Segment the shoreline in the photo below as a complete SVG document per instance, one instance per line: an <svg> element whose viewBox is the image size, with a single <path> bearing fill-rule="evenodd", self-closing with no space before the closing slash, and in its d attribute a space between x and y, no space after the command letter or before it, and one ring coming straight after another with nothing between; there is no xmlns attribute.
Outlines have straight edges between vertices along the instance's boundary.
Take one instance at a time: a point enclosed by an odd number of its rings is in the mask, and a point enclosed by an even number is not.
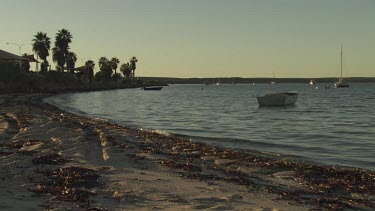
<svg viewBox="0 0 375 211"><path fill-rule="evenodd" d="M248 151L211 146L172 135L166 136L153 132L132 129L110 122L81 116L61 110L55 106L43 102L43 99L55 94L0 94L0 164L3 169L0 174L1 185L0 208L13 209L31 207L36 209L49 208L91 208L115 210L128 209L214 209L292 210L327 209L357 209L370 210L375 207L375 177L373 171L334 166L325 166L283 159L278 159L252 153ZM80 183L61 179L66 177L81 181ZM21 198L22 202L12 203ZM62 194L61 190L65 190L67 194Z"/></svg>
<svg viewBox="0 0 375 211"><path fill-rule="evenodd" d="M252 153L271 153L278 154L282 157L286 157L301 162L309 163L313 165L328 166L335 166L343 168L356 168L375 171L375 167L371 159L371 153L364 154L360 153L347 156L345 151L332 152L329 147L311 150L320 153L309 153L310 150L298 144L294 145L290 140L298 141L309 140L306 138L301 140L285 137L285 142L278 143L266 140L273 137L264 137L261 140L256 133L241 133L236 137L222 133L219 135L212 133L212 130L216 130L219 128L212 128L201 130L204 125L193 129L201 132L196 133L195 131L191 132L192 128L188 127L186 128L179 124L180 120L175 123L169 121L168 125L164 123L160 128L157 121L153 121L153 117L147 121L137 119L140 114L136 111L137 115L129 114L125 114L126 116L117 115L111 116L111 110L107 110L104 105L103 112L98 113L92 112L90 108L85 107L85 102L79 99L80 105L76 104L75 105L68 103L81 97L80 93L72 93L70 92L66 94L62 93L62 97L52 96L50 101L44 101L56 106L63 110L82 116L88 117L92 116L99 119L103 119L133 129L140 129L152 131L157 131L171 133L182 138L189 138L196 141L221 147L226 147L234 149L247 149ZM315 141L314 147L323 146L325 144L330 144L330 139L325 140L321 138L318 143L322 143L323 145L317 145ZM357 160L357 156L361 156L363 160ZM195 120L185 120L182 122L188 122ZM360 152L359 144L356 152ZM130 118L131 123L125 119ZM123 92L113 92L116 94ZM119 111L115 107L116 113ZM165 103L168 99L164 98ZM81 96L87 96L85 93ZM94 96L89 93L88 96ZM300 134L306 133L301 131ZM70 100L66 103L66 99ZM110 94L109 92L103 95ZM88 102L88 105L93 104ZM268 149L265 152L264 148ZM252 134L254 137L250 138ZM306 149L307 154L304 153Z"/></svg>

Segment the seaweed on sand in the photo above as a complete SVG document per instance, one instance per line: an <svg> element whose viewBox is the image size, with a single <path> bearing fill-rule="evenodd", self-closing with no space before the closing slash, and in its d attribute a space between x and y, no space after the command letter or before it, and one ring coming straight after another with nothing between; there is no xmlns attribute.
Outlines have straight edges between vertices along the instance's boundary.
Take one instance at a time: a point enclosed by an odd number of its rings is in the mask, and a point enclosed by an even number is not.
<svg viewBox="0 0 375 211"><path fill-rule="evenodd" d="M32 163L35 164L40 164L59 165L64 164L70 160L64 158L60 155L55 153L56 154L53 154L43 155L32 159Z"/></svg>
<svg viewBox="0 0 375 211"><path fill-rule="evenodd" d="M13 141L11 142L10 142L3 144L0 145L1 147L15 149L19 149L23 147L23 144L18 142L19 141Z"/></svg>
<svg viewBox="0 0 375 211"><path fill-rule="evenodd" d="M18 112L16 113L15 113L17 124L20 128L28 127L30 125L29 121L34 119L35 117L35 116L28 114L27 114L24 112Z"/></svg>
<svg viewBox="0 0 375 211"><path fill-rule="evenodd" d="M5 148L16 149L20 149L25 146L32 146L41 143L43 143L43 141L38 139L28 139L30 140L22 141L18 140L12 141L5 143L0 144L0 147Z"/></svg>
<svg viewBox="0 0 375 211"><path fill-rule="evenodd" d="M311 165L307 163L294 161L273 156L255 154L245 150L236 150L206 145L206 144L194 142L188 139L180 138L172 135L166 136L151 132L135 132L134 135L140 139L144 140L145 145L141 151L145 153L168 155L163 159L157 159L161 165L178 170L181 176L192 178L209 182L224 181L247 186L249 188L265 188L271 193L278 194L280 199L292 200L298 203L316 206L320 209L340 210L341 209L360 209L364 207L371 208L375 208L375 203L371 200L375 192L375 173L371 171L341 167ZM280 172L283 171L292 171L290 179L302 185L301 188L294 188L278 186L261 179L263 175L271 176L275 172ZM239 166L248 167L256 167L260 169L253 174L242 172L235 169ZM231 162L218 165L212 161L216 159L225 159ZM259 184L254 181L263 180ZM202 159L205 157L209 159Z"/></svg>
<svg viewBox="0 0 375 211"><path fill-rule="evenodd" d="M44 194L48 193L53 195L56 199L65 201L69 201L84 202L89 204L89 197L96 194L88 190L99 185L98 181L99 175L96 170L89 169L80 167L68 167L66 168L61 168L54 170L48 170L41 172L50 179L37 185L33 191L37 193Z"/></svg>
<svg viewBox="0 0 375 211"><path fill-rule="evenodd" d="M13 152L5 151L0 151L0 157L3 156L7 156L13 154Z"/></svg>
<svg viewBox="0 0 375 211"><path fill-rule="evenodd" d="M25 141L22 146L31 146L41 143L43 143L43 141L39 139L30 139L26 141Z"/></svg>
<svg viewBox="0 0 375 211"><path fill-rule="evenodd" d="M325 193L332 193L337 192L338 189L341 189L341 192L349 194L351 193L368 194L375 194L375 173L363 170L357 169L349 169L333 167L311 166L305 166L307 165L298 167L296 175L307 184L315 188L319 191Z"/></svg>

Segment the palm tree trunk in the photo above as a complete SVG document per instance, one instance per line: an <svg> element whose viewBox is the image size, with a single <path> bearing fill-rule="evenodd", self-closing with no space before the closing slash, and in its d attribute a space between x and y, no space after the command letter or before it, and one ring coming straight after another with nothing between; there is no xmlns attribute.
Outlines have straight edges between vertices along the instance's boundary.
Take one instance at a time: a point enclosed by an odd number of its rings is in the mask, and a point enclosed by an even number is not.
<svg viewBox="0 0 375 211"><path fill-rule="evenodd" d="M38 72L38 62L36 62L36 72ZM37 56L36 60L38 60L38 53Z"/></svg>
<svg viewBox="0 0 375 211"><path fill-rule="evenodd" d="M48 71L47 62L47 58L44 59L44 65L45 63L44 68L46 68L45 71L46 73ZM43 71L44 71L44 70L43 69Z"/></svg>

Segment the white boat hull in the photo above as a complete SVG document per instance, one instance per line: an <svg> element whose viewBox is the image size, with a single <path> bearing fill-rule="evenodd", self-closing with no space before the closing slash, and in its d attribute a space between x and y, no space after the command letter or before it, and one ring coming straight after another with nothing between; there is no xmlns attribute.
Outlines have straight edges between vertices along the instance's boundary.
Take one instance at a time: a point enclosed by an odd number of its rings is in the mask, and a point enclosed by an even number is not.
<svg viewBox="0 0 375 211"><path fill-rule="evenodd" d="M298 93L294 92L286 92L282 93L274 93L268 94L264 96L258 97L257 98L260 107L261 106L283 106L292 105L296 103L298 97Z"/></svg>

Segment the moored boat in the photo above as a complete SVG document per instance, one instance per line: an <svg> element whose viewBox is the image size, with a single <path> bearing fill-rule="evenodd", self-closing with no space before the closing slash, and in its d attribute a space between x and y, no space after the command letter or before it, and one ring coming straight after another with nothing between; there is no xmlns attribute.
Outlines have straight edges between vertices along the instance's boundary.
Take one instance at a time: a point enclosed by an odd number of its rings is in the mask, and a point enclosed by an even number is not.
<svg viewBox="0 0 375 211"><path fill-rule="evenodd" d="M164 87L143 87L140 89L147 90L160 90Z"/></svg>
<svg viewBox="0 0 375 211"><path fill-rule="evenodd" d="M343 67L342 63L343 51L341 46L341 69L340 67L341 72L341 76L339 80L334 84L336 88L346 88L350 86L350 84L348 82L344 81L343 77L342 76L342 71Z"/></svg>
<svg viewBox="0 0 375 211"><path fill-rule="evenodd" d="M296 103L298 97L298 93L296 92L281 92L277 93L273 93L267 94L263 96L257 97L257 100L259 104L259 106L283 106L292 105Z"/></svg>
<svg viewBox="0 0 375 211"><path fill-rule="evenodd" d="M338 82L335 83L335 87L338 88L346 88L350 86L351 85L347 82L343 80L345 79L341 78L340 78Z"/></svg>
<svg viewBox="0 0 375 211"><path fill-rule="evenodd" d="M276 77L274 71L273 74L273 81L272 81L268 83L274 85L278 84L276 80Z"/></svg>

